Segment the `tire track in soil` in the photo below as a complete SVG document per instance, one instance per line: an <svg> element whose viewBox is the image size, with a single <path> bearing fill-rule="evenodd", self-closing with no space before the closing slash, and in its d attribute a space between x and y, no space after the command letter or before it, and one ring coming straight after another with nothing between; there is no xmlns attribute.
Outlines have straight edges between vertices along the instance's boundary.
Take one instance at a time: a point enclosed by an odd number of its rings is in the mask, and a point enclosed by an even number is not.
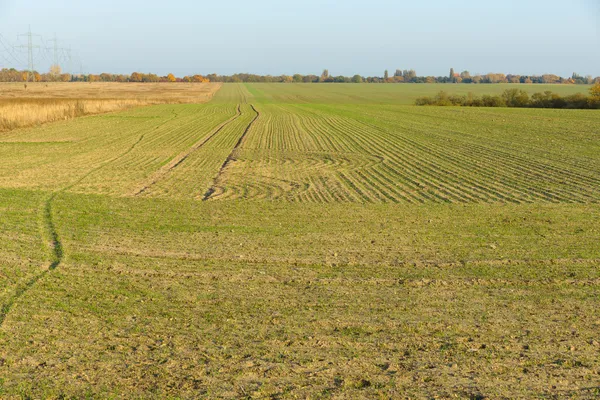
<svg viewBox="0 0 600 400"><path fill-rule="evenodd" d="M242 115L241 110L241 105L238 104L236 115L219 125L218 126L213 133L206 137L195 143L185 152L181 153L165 166L157 171L152 179L144 186L136 191L133 195L137 196L141 195L162 179L181 164L196 151L202 147L226 127L237 119Z"/></svg>
<svg viewBox="0 0 600 400"><path fill-rule="evenodd" d="M220 168L218 173L214 179L213 178L213 183L209 189L207 190L202 198L202 201L208 201L215 192L218 184L225 170L229 164L235 160L235 156L237 152L255 121L260 117L260 113L251 103L250 106L256 114L252 121L248 125L236 144Z"/></svg>
<svg viewBox="0 0 600 400"><path fill-rule="evenodd" d="M92 169L74 182L60 189L53 192L45 199L40 208L39 216L40 231L43 243L50 249L50 263L46 269L29 279L25 284L18 286L13 295L0 309L0 328L2 328L7 317L18 300L26 294L39 281L52 271L59 267L64 257L63 246L57 229L52 216L52 206L55 199L61 194L77 185L96 172L100 170L110 163L117 161L132 152L145 137L146 132L143 132L136 142L131 145L128 149L119 155L102 163L98 166ZM172 109L173 117L155 127L155 131L178 117L178 114Z"/></svg>

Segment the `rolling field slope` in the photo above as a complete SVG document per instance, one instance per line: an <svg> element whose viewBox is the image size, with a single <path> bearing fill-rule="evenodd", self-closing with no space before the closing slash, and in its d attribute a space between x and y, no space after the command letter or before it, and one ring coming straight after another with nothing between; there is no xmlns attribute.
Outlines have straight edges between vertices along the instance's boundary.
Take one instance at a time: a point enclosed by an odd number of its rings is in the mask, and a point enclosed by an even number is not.
<svg viewBox="0 0 600 400"><path fill-rule="evenodd" d="M406 105L417 85L325 85L225 84L209 103L155 106L0 133L0 398L433 398L564 398L594 398L600 394L600 145L600 114L594 111L505 109L425 108Z"/></svg>

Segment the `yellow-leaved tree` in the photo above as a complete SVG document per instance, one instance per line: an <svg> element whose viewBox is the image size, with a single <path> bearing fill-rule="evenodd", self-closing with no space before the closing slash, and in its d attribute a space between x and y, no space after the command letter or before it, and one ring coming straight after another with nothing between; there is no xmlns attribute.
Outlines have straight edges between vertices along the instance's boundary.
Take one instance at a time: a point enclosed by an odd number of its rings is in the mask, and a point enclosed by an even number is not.
<svg viewBox="0 0 600 400"><path fill-rule="evenodd" d="M593 99L597 101L600 101L600 82L598 82L590 89L590 93Z"/></svg>
<svg viewBox="0 0 600 400"><path fill-rule="evenodd" d="M169 75L168 73L167 80L170 82L176 82L176 78L171 72Z"/></svg>

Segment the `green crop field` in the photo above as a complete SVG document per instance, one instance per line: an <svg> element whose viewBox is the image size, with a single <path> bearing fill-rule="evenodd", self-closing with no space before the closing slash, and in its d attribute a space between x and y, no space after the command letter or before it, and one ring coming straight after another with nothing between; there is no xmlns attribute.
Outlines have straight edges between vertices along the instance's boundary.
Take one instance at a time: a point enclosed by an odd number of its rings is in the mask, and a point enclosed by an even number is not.
<svg viewBox="0 0 600 400"><path fill-rule="evenodd" d="M153 106L0 133L0 398L492 398L598 398L600 390L600 111L586 110L429 107L413 107L414 98L443 90L454 93L498 94L511 85L225 84L209 103ZM530 85L526 91L585 92L587 87Z"/></svg>

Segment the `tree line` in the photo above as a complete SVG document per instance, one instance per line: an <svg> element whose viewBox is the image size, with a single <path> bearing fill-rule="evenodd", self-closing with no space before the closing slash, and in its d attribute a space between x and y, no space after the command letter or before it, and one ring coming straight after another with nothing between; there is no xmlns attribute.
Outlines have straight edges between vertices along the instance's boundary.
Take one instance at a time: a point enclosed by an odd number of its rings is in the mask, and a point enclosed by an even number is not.
<svg viewBox="0 0 600 400"><path fill-rule="evenodd" d="M504 83L541 84L591 84L600 83L600 77L584 76L574 73L570 77L566 78L551 74L537 75L518 75L498 73L479 74L471 75L467 70L457 74L452 68L448 76L419 76L414 69L405 70L397 69L392 75L386 70L382 76L362 76L358 74L351 76L333 75L326 69L319 75L308 74L280 75L261 75L245 73L239 73L231 75L222 75L214 74L177 77L173 74L162 76L151 73L134 72L129 75L105 73L97 74L66 74L61 72L59 66L53 66L48 73L42 73L34 72L34 80L38 82L53 82L57 81L68 82L184 82L276 83L419 83L448 83L463 84ZM29 73L12 68L0 70L0 82L26 82Z"/></svg>
<svg viewBox="0 0 600 400"><path fill-rule="evenodd" d="M196 83L205 83L211 81L206 77L199 74L181 77L177 77L173 74L169 74L165 76L160 76L155 74L135 72L129 75L125 74L112 74L108 73L94 74L72 74L62 73L58 67L53 66L48 73L40 73L36 71L33 72L33 80L36 82L136 82L147 83L151 82L156 83L160 82L169 83L183 82ZM27 82L29 73L26 71L20 71L13 68L9 69L4 69L0 70L0 82Z"/></svg>
<svg viewBox="0 0 600 400"><path fill-rule="evenodd" d="M600 109L600 82L591 88L589 95L579 93L567 96L561 96L550 91L545 91L542 93L535 93L530 97L528 93L522 90L515 88L506 90L500 95L490 95L476 96L471 93L464 95L451 95L441 90L435 97L421 97L416 100L415 104L421 106L454 106L477 107L503 107L536 108L575 109Z"/></svg>
<svg viewBox="0 0 600 400"><path fill-rule="evenodd" d="M553 84L592 84L600 82L600 77L584 76L575 73L567 79L553 74L535 75L507 75L500 73L491 73L483 75L477 74L472 76L467 70L456 74L452 68L448 76L419 76L414 69L406 70L397 69L392 75L386 70L382 76L362 76L357 74L353 76L331 75L328 70L324 70L321 75L304 75L300 74L275 76L241 73L230 75L224 75L210 74L205 76L212 82L228 82L301 83L420 83L460 83L469 84L492 83Z"/></svg>

